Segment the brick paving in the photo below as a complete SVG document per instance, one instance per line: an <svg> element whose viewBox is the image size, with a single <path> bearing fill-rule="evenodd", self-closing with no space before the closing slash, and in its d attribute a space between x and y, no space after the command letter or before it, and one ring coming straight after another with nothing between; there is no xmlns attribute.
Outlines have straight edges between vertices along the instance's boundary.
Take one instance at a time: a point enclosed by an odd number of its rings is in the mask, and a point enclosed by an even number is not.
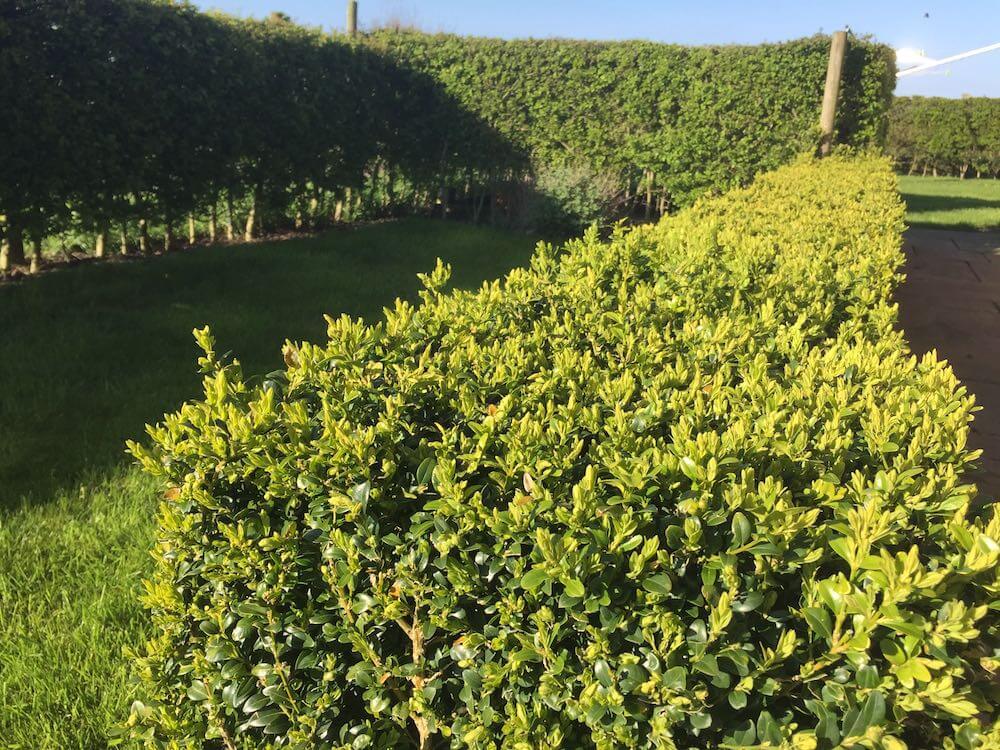
<svg viewBox="0 0 1000 750"><path fill-rule="evenodd" d="M970 438L971 447L984 449L974 478L982 495L991 498L1000 497L1000 232L966 232L912 228L904 236L907 280L896 293L900 308L900 324L914 352L919 355L936 348L939 356L948 360L961 380L976 397L977 403L983 407L976 415Z"/></svg>

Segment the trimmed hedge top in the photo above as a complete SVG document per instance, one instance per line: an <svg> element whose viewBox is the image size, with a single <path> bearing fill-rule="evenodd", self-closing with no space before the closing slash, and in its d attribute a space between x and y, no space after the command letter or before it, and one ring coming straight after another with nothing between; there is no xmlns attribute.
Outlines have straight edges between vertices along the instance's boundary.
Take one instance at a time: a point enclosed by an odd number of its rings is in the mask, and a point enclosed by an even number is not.
<svg viewBox="0 0 1000 750"><path fill-rule="evenodd" d="M996 746L998 546L1000 518L978 506L961 473L975 457L965 446L973 401L944 362L911 356L894 325L903 210L884 159L838 157L786 167L737 192L705 202L655 227L619 232L604 243L592 232L560 251L541 244L530 266L473 292L445 292L447 268L427 273L420 305L398 302L380 324L331 318L327 344L285 344L286 369L248 382L237 363L222 363L203 329L205 396L150 430L151 446L130 445L144 468L165 481L155 573L145 593L157 630L139 664L148 698L134 706L131 724L151 747L506 748L969 748Z"/></svg>

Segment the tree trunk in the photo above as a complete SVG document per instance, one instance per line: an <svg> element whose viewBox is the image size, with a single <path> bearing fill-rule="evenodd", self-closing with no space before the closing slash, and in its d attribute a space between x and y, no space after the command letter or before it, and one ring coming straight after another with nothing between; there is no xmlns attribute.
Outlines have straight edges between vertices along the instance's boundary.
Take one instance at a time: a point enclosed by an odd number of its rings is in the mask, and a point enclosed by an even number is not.
<svg viewBox="0 0 1000 750"><path fill-rule="evenodd" d="M352 219L353 201L353 192L351 187L347 187L345 190L343 220L349 223Z"/></svg>
<svg viewBox="0 0 1000 750"><path fill-rule="evenodd" d="M255 227L257 206L257 191L255 190L252 195L251 199L251 203L247 217L244 230L244 241L248 242L253 240Z"/></svg>
<svg viewBox="0 0 1000 750"><path fill-rule="evenodd" d="M0 271L10 271L14 266L23 265L25 261L22 230L15 225L8 224L4 234L3 245L4 249L0 256Z"/></svg>
<svg viewBox="0 0 1000 750"><path fill-rule="evenodd" d="M441 219L448 219L449 209L449 199L448 188L443 182L439 188L439 203L441 207Z"/></svg>
<svg viewBox="0 0 1000 750"><path fill-rule="evenodd" d="M107 230L102 228L98 232L95 238L95 243L94 256L98 258L103 258L105 255L105 250L107 239Z"/></svg>
<svg viewBox="0 0 1000 750"><path fill-rule="evenodd" d="M311 195L308 207L310 227L314 230L318 223L320 207L319 192L318 188L314 188Z"/></svg>
<svg viewBox="0 0 1000 750"><path fill-rule="evenodd" d="M34 235L32 238L32 250L29 273L33 274L37 273L40 269L42 261L42 239L40 235Z"/></svg>
<svg viewBox="0 0 1000 750"><path fill-rule="evenodd" d="M646 171L646 193L645 216L646 221L651 219L653 205L653 191L654 175L651 169Z"/></svg>
<svg viewBox="0 0 1000 750"><path fill-rule="evenodd" d="M124 222L122 222L120 228L120 254L124 256L128 254L129 250L128 245L128 238L126 226Z"/></svg>
<svg viewBox="0 0 1000 750"><path fill-rule="evenodd" d="M209 237L210 243L215 243L217 239L217 211L214 199L210 209L209 218Z"/></svg>
<svg viewBox="0 0 1000 750"><path fill-rule="evenodd" d="M335 204L334 213L333 219L335 223L339 223L342 221L344 204L343 200L338 199Z"/></svg>
<svg viewBox="0 0 1000 750"><path fill-rule="evenodd" d="M173 245L173 229L171 220L167 219L165 223L164 230L163 249L164 253L171 252Z"/></svg>
<svg viewBox="0 0 1000 750"><path fill-rule="evenodd" d="M196 241L195 221L193 213L188 213L188 242L190 245L194 245Z"/></svg>
<svg viewBox="0 0 1000 750"><path fill-rule="evenodd" d="M226 197L227 220L226 231L226 235L227 241L232 242L234 239L235 226L234 221L234 211L232 197L230 191L226 190Z"/></svg>
<svg viewBox="0 0 1000 750"><path fill-rule="evenodd" d="M147 220L144 218L140 218L138 223L140 232L139 237L139 250L142 255L148 255L150 252L150 243Z"/></svg>

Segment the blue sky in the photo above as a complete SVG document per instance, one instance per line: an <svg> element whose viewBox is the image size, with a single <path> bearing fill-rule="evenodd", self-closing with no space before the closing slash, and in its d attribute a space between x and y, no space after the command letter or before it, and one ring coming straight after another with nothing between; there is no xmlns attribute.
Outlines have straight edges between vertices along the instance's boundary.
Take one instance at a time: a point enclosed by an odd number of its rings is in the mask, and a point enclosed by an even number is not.
<svg viewBox="0 0 1000 750"><path fill-rule="evenodd" d="M940 58L1000 41L1000 0L954 0L950 3L927 0L843 0L839 4L784 0L705 0L698 2L675 0L520 0L359 0L359 17L362 28L396 20L430 31L505 37L568 37L598 39L640 38L686 44L747 43L778 41L849 26L854 32L871 34L891 46L919 48L929 57ZM901 79L896 93L947 96L975 95L1000 97L1000 50L934 71ZM346 0L195 0L196 5L238 15L261 17L276 9L284 12L300 23L331 29L343 29Z"/></svg>

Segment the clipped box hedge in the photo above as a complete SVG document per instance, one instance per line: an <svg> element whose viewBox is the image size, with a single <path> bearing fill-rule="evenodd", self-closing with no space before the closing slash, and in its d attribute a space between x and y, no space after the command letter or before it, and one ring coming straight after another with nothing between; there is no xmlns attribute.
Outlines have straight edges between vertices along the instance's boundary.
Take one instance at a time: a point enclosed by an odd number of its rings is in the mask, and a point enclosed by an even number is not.
<svg viewBox="0 0 1000 750"><path fill-rule="evenodd" d="M974 402L945 363L908 353L889 297L900 277L902 209L886 160L841 156L794 164L652 227L620 231L605 243L592 232L558 250L541 245L530 266L476 291L445 291L446 267L427 275L420 305L398 302L380 324L331 318L327 344L286 344L287 369L254 380L215 357L211 334L200 330L206 394L150 430L152 445L130 447L145 468L165 481L155 573L145 596L156 630L139 662L146 697L134 706L130 723L152 748L352 748L960 748L997 747L999 519L961 476L975 456L965 445Z"/></svg>

